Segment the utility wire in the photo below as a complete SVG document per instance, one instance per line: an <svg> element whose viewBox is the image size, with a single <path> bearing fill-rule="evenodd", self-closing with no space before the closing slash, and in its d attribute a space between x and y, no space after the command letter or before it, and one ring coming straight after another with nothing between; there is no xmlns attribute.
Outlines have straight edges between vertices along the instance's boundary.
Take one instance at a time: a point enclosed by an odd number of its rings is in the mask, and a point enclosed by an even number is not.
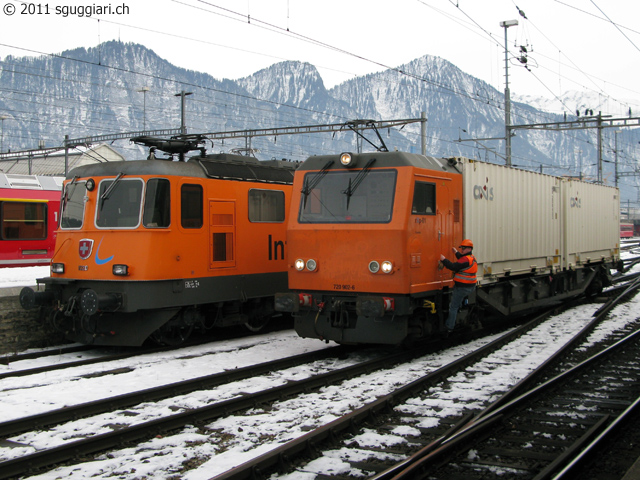
<svg viewBox="0 0 640 480"><path fill-rule="evenodd" d="M605 21L606 20L594 14L582 9L569 4L560 0L555 0L556 2L565 6L576 10L580 12L593 17L599 20ZM615 25L618 27L622 28L629 31L633 33L640 34L640 31L632 29L632 28L622 25L616 23Z"/></svg>
<svg viewBox="0 0 640 480"><path fill-rule="evenodd" d="M224 16L233 20L243 22L250 20L251 25L266 29L287 36L293 37L306 42L364 61L383 68L387 70L393 71L437 87L445 91L477 101L480 100L467 92L459 89L454 86L433 81L416 74L405 71L397 67L390 66L383 63L346 50L341 48L312 38L307 36L253 17L249 17L239 12L212 3L204 0L197 0L198 2L213 8L218 9L228 14ZM172 0L173 2L194 8L194 6L178 0ZM213 14L218 14L218 13L205 9L200 9Z"/></svg>
<svg viewBox="0 0 640 480"><path fill-rule="evenodd" d="M640 49L621 29L616 23L612 21L609 17L594 1L595 0L591 0L591 2L607 19L632 45L636 48L636 50L640 51Z"/></svg>
<svg viewBox="0 0 640 480"><path fill-rule="evenodd" d="M309 42L329 48L335 51L353 56L370 62L401 74L413 77L442 89L448 90L457 95L462 95L474 100L479 100L467 92L462 92L452 87L427 80L419 75L411 74L398 68L389 67L379 62L373 61L339 48L310 38L303 35L293 33L289 31L287 33ZM209 88L198 85L181 83L183 85L196 86L200 88L211 90L231 95L235 95L252 99L258 101L264 101L268 103L309 111L316 113L328 115L326 112L321 112L315 111L277 102L261 99L255 97L232 93L213 88ZM163 80L172 80L157 76L128 70L117 67L108 67L138 75L142 75ZM253 23L262 23L269 29L282 30L280 28L254 18ZM216 8L222 8L208 2L204 2L200 2ZM83 62L103 67L103 65L92 62L83 61ZM67 60L81 61L76 59L58 56ZM227 9L225 9L233 14L241 16L242 15ZM182 2L175 2L180 3L185 4ZM36 52L41 54L43 52ZM494 38L489 34L492 39ZM499 106L493 105L499 108Z"/></svg>

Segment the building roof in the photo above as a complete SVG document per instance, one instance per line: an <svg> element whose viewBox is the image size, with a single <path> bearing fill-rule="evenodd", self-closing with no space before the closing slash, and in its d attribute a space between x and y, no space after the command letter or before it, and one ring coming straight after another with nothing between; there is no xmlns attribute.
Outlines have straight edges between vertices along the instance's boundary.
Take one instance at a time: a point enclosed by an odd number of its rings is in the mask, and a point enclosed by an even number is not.
<svg viewBox="0 0 640 480"><path fill-rule="evenodd" d="M61 149L40 154L36 151L32 151L24 155L12 155L11 158L0 159L0 172L10 174L33 175L65 176L65 149ZM102 144L91 147L77 147L68 151L68 171L76 167L89 164L117 161L125 161L124 157L110 146L105 144Z"/></svg>

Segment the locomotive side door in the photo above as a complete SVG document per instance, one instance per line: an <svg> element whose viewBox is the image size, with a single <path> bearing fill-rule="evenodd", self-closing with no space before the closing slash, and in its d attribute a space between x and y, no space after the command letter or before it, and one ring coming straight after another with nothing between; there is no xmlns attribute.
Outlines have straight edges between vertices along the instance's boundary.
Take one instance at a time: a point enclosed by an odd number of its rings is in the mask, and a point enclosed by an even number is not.
<svg viewBox="0 0 640 480"><path fill-rule="evenodd" d="M437 266L440 254L455 262L455 257L453 254L452 247L458 247L454 245L453 230L453 209L450 188L450 179L438 179L437 196L437 220L438 226L437 235L439 252L437 253L438 258L435 263ZM452 280L452 272L444 268L437 271L439 280L443 282Z"/></svg>
<svg viewBox="0 0 640 480"><path fill-rule="evenodd" d="M414 193L412 205L410 234L411 266L413 270L412 281L413 287L423 290L441 289L442 283L451 279L451 272L447 270L437 270L440 253L451 259L451 248L453 244L453 211L451 195L449 187L452 180L447 178L416 174L414 178Z"/></svg>
<svg viewBox="0 0 640 480"><path fill-rule="evenodd" d="M235 201L219 201L209 200L210 234L209 244L210 256L210 268L235 267L236 263L235 246L236 231Z"/></svg>

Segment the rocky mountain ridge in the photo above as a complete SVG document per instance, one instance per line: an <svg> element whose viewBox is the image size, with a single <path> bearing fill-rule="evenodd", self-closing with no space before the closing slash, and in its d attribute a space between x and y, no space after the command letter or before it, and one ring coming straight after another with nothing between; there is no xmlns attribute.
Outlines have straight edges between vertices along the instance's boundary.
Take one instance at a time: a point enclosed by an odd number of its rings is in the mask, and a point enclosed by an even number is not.
<svg viewBox="0 0 640 480"><path fill-rule="evenodd" d="M503 164L504 141L483 139L504 137L504 95L488 84L463 72L449 61L428 55L393 69L352 79L330 89L326 88L314 65L293 61L280 62L239 80L216 79L204 73L177 68L142 45L111 41L89 49L80 48L64 52L59 56L31 57L5 57L0 63L0 111L11 117L3 122L3 145L13 150L35 148L42 139L48 147L60 145L66 134L71 138L120 132L180 128L181 117L180 92L185 90L185 114L187 131L193 133L336 123L357 119L382 119L417 118L425 111L427 116L427 153L436 156L460 155ZM578 175L581 163L585 175L595 177L597 139L593 131L574 131L569 135L553 132L518 130L512 141L513 165L547 173ZM302 160L310 155L358 149L353 133L342 132L334 135L323 134L252 139L250 143L242 141L224 141L208 147L216 151L250 147L259 150L257 157ZM385 141L390 148L420 152L419 124L412 124L399 131L385 132ZM517 124L561 121L563 116L551 114L523 103L513 102L512 121ZM146 155L144 150L125 141L112 144L130 159ZM611 157L612 140L610 134L604 141L607 158Z"/></svg>

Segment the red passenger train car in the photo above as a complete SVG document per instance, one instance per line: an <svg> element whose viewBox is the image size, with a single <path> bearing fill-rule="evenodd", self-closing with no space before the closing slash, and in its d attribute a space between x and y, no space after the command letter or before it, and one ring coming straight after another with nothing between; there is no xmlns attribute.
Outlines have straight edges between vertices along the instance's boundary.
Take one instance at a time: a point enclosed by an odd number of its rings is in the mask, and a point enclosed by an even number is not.
<svg viewBox="0 0 640 480"><path fill-rule="evenodd" d="M69 172L64 186L60 224L50 277L37 279L44 290L22 289L20 300L24 308L41 307L44 318L74 341L100 345L138 346L150 337L162 344L176 344L187 338L193 330L243 324L252 329L259 329L274 314L273 297L275 292L287 288L285 249L287 219L295 164L276 160L259 162L256 158L227 154L193 156L187 161L148 160L104 163L82 166Z"/></svg>
<svg viewBox="0 0 640 480"><path fill-rule="evenodd" d="M620 238L630 238L634 236L634 224L626 223L621 223L620 226Z"/></svg>
<svg viewBox="0 0 640 480"><path fill-rule="evenodd" d="M0 267L16 267L48 265L53 255L56 237L62 184L64 177L0 174Z"/></svg>

